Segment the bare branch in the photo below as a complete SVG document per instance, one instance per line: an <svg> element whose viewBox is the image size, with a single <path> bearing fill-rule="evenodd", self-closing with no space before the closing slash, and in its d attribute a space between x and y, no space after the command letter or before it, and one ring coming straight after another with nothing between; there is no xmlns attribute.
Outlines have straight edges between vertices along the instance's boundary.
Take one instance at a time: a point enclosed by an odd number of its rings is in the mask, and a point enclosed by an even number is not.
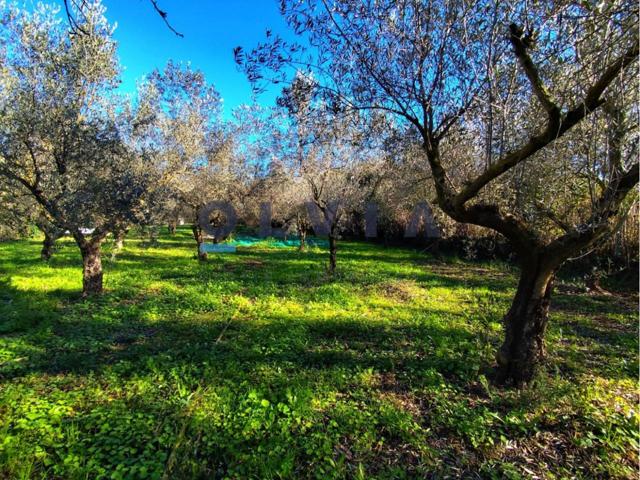
<svg viewBox="0 0 640 480"><path fill-rule="evenodd" d="M81 22L77 20L73 13L73 7L82 15L83 10L87 5L86 0L63 0L66 16L72 31L72 32L87 35L89 32L81 26ZM185 38L183 34L179 32L172 26L168 20L168 16L167 12L159 7L157 0L149 0L153 8L162 19L167 27L177 36L181 38Z"/></svg>
<svg viewBox="0 0 640 480"><path fill-rule="evenodd" d="M582 102L564 116L557 127L553 121L548 121L544 131L531 137L528 142L519 148L508 153L468 184L465 189L456 196L454 204L461 206L476 195L481 189L491 181L524 160L530 157L563 135L588 115L604 103L602 95L606 89L623 69L638 57L638 44L636 40L633 46L627 52L612 63L592 86L588 90Z"/></svg>
<svg viewBox="0 0 640 480"><path fill-rule="evenodd" d="M510 41L514 48L515 54L529 81L536 96L549 116L549 122L558 122L560 117L560 109L553 100L547 88L542 81L538 68L536 67L527 51L531 44L532 40L532 32L525 35L522 28L512 23L510 26Z"/></svg>
<svg viewBox="0 0 640 480"><path fill-rule="evenodd" d="M167 12L161 9L158 5L157 0L150 0L151 3L156 12L158 13L163 20L167 27L177 36L184 39L184 35L176 30L175 29L169 22L167 16L168 18L168 16Z"/></svg>

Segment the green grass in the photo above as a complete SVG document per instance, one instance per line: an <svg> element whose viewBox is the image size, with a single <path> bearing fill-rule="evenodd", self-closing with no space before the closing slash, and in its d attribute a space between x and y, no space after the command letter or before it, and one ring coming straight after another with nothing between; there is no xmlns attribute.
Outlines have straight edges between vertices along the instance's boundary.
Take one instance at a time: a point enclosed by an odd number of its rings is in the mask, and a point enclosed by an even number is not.
<svg viewBox="0 0 640 480"><path fill-rule="evenodd" d="M624 478L636 475L638 442L636 302L619 296L555 295L549 337L549 362L532 385L522 390L501 390L486 380L501 333L500 320L514 292L517 272L507 265L437 259L408 250L345 242L339 245L339 275L332 279L325 274L326 252L316 249L304 252L262 244L230 254L212 255L205 265L194 260L195 246L186 227L173 237L163 236L158 247L147 247L137 238L129 238L123 252L112 262L106 245L104 259L106 295L82 301L80 258L71 240L64 240L48 265L40 262L38 240L0 243L0 478L259 478L494 478Z"/></svg>

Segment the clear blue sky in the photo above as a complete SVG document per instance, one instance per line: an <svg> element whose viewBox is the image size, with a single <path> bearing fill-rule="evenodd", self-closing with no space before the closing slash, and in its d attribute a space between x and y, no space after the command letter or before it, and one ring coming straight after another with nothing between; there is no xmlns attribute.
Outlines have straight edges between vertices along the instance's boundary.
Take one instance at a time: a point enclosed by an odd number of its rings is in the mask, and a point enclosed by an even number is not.
<svg viewBox="0 0 640 480"><path fill-rule="evenodd" d="M175 29L184 34L184 38L179 38L171 32L153 9L149 0L103 0L110 22L118 22L115 37L119 44L119 57L124 68L122 90L133 93L137 80L156 68L163 68L169 59L191 63L192 67L203 71L209 83L213 83L224 99L224 116L228 118L232 109L240 104L252 102L251 87L243 73L238 70L233 58L233 48L239 45L248 50L264 39L266 28L291 40L293 36L280 14L278 0L158 0L158 6L168 12L168 19ZM259 104L272 104L280 89L276 87L262 94L258 98ZM62 0L46 0L62 5Z"/></svg>

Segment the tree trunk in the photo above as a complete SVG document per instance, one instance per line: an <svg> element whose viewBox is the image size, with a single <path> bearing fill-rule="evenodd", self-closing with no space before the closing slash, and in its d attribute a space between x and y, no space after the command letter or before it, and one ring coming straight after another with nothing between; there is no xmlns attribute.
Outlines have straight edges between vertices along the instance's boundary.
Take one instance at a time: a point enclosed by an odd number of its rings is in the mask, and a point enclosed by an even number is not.
<svg viewBox="0 0 640 480"><path fill-rule="evenodd" d="M36 221L36 225L43 233L45 238L44 238L41 251L41 260L48 261L54 253L55 242L64 235L64 230L57 227L49 221L41 219Z"/></svg>
<svg viewBox="0 0 640 480"><path fill-rule="evenodd" d="M299 247L299 251L303 251L306 247L306 230L303 228L298 228L298 234L300 243Z"/></svg>
<svg viewBox="0 0 640 480"><path fill-rule="evenodd" d="M168 223L168 231L170 235L175 235L176 233L177 225L177 221L173 220Z"/></svg>
<svg viewBox="0 0 640 480"><path fill-rule="evenodd" d="M208 257L207 253L201 250L201 246L204 242L204 238L202 230L196 223L192 227L193 236L196 241L197 245L197 250L198 260L203 261L207 261Z"/></svg>
<svg viewBox="0 0 640 480"><path fill-rule="evenodd" d="M124 246L125 231L118 231L114 236L114 245L113 250L116 251L121 251Z"/></svg>
<svg viewBox="0 0 640 480"><path fill-rule="evenodd" d="M602 273L595 268L591 273L586 276L585 281L586 286L588 292L600 295L611 295L611 293L606 290L600 285L600 281Z"/></svg>
<svg viewBox="0 0 640 480"><path fill-rule="evenodd" d="M41 252L41 259L45 261L49 260L53 254L54 245L58 237L55 235L47 231L43 231L44 235L45 236Z"/></svg>
<svg viewBox="0 0 640 480"><path fill-rule="evenodd" d="M158 246L159 227L154 225L152 225L149 230L149 244L154 247Z"/></svg>
<svg viewBox="0 0 640 480"><path fill-rule="evenodd" d="M517 291L510 309L504 318L505 339L496 356L499 368L498 373L498 382L503 383L512 382L517 385L528 382L532 379L537 367L545 356L545 350L544 337L548 321L548 314L555 268L545 264L536 255L536 259L527 259L523 264Z"/></svg>
<svg viewBox="0 0 640 480"><path fill-rule="evenodd" d="M101 240L85 241L80 247L83 260L83 297L99 294L103 292L103 275L101 259Z"/></svg>
<svg viewBox="0 0 640 480"><path fill-rule="evenodd" d="M128 232L128 229L119 229L115 231L114 232L114 249L115 251L119 251L124 247L124 243L126 236Z"/></svg>
<svg viewBox="0 0 640 480"><path fill-rule="evenodd" d="M114 238L114 242L112 250L111 259L114 260L117 254L123 249L126 236L129 230L125 228L119 229L114 229L113 234Z"/></svg>
<svg viewBox="0 0 640 480"><path fill-rule="evenodd" d="M329 234L329 270L330 274L334 274L336 269L337 242L336 236L333 234Z"/></svg>

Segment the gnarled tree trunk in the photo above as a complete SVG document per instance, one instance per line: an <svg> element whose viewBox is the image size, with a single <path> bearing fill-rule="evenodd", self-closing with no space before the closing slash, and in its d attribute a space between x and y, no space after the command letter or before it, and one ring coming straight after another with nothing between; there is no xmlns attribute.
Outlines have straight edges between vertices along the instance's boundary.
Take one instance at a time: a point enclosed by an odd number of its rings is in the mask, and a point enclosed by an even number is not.
<svg viewBox="0 0 640 480"><path fill-rule="evenodd" d="M126 236L128 232L128 228L117 228L113 230L114 241L113 252L116 253L122 250Z"/></svg>
<svg viewBox="0 0 640 480"><path fill-rule="evenodd" d="M151 225L149 229L149 245L155 247L159 245L158 239L159 235L159 227L155 225Z"/></svg>
<svg viewBox="0 0 640 480"><path fill-rule="evenodd" d="M92 239L79 242L83 261L83 296L85 297L103 293L103 275L101 259L101 245L102 239Z"/></svg>
<svg viewBox="0 0 640 480"><path fill-rule="evenodd" d="M53 250L55 245L55 241L60 237L53 234L48 231L44 231L44 237L41 253L41 259L45 261L49 260L53 254Z"/></svg>
<svg viewBox="0 0 640 480"><path fill-rule="evenodd" d="M128 228L114 228L113 232L114 241L111 255L111 259L114 260L118 254L123 249L126 236L129 230Z"/></svg>
<svg viewBox="0 0 640 480"><path fill-rule="evenodd" d="M516 294L509 310L504 318L505 340L495 356L499 365L498 376L498 381L503 382L510 380L517 384L525 383L531 380L537 367L545 356L545 347L544 338L547 325L550 300L555 270L555 266L545 262L537 254L523 261L521 273Z"/></svg>
<svg viewBox="0 0 640 480"><path fill-rule="evenodd" d="M198 260L205 261L209 258L206 252L202 251L201 247L204 242L204 236L202 230L196 222L192 227L193 236L196 241L197 245L197 250Z"/></svg>
<svg viewBox="0 0 640 480"><path fill-rule="evenodd" d="M114 233L114 250L117 251L121 251L124 246L124 242L126 234L126 230L119 230Z"/></svg>
<svg viewBox="0 0 640 480"><path fill-rule="evenodd" d="M48 261L54 253L55 242L63 236L64 232L62 229L58 228L50 222L46 220L41 219L36 222L37 227L43 232L44 236L41 252L41 260Z"/></svg>
<svg viewBox="0 0 640 480"><path fill-rule="evenodd" d="M304 251L306 247L306 231L303 229L301 229L299 233L299 240L300 242L299 247L299 251Z"/></svg>
<svg viewBox="0 0 640 480"><path fill-rule="evenodd" d="M300 212L297 212L295 217L296 231L299 238L300 244L298 250L303 251L306 247L306 237L308 228L308 224L303 216Z"/></svg>

